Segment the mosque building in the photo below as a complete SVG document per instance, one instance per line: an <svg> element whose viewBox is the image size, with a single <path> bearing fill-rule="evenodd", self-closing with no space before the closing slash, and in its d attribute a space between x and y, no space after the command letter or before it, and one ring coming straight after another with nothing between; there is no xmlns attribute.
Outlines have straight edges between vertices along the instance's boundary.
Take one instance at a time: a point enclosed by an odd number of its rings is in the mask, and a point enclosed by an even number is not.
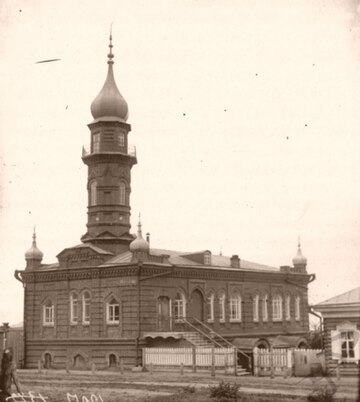
<svg viewBox="0 0 360 402"><path fill-rule="evenodd" d="M103 87L90 106L93 120L89 125L91 146L83 151L82 159L88 170L87 188L88 196L87 229L79 244L62 250L57 256L57 263L42 264L43 253L38 249L35 232L31 248L25 254L26 268L15 272L16 277L24 286L24 317L25 367L34 369L41 360L47 368L89 368L93 365L100 369L117 365L121 359L126 368L142 365L142 352L144 347L180 347L205 345L212 338L233 344L242 354L251 354L254 347L305 346L309 327L308 312L308 284L315 279L315 275L307 273L307 260L302 254L300 243L292 266L273 267L248 261L235 254L231 256L215 255L209 250L186 252L152 248L148 236L144 240L140 220L136 235L131 234L130 215L131 169L137 162L137 155L127 142L131 129L128 119L128 105L118 89L114 79L112 43L110 35L107 76Z"/></svg>

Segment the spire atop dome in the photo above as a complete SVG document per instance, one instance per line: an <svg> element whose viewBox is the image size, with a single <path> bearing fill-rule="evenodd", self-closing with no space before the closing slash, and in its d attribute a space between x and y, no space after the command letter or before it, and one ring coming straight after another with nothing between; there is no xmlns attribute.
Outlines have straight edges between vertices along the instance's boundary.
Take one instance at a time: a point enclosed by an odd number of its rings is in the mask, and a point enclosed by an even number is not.
<svg viewBox="0 0 360 402"><path fill-rule="evenodd" d="M126 122L128 118L128 107L127 103L121 94L116 85L113 71L114 57L112 50L113 46L112 41L112 29L110 29L109 44L109 50L107 63L108 65L108 73L103 88L91 104L91 112L95 120L99 120L104 119L108 121L119 121Z"/></svg>
<svg viewBox="0 0 360 402"><path fill-rule="evenodd" d="M299 266L306 266L307 262L307 258L302 254L300 238L298 240L298 248L296 256L292 259L294 267Z"/></svg>
<svg viewBox="0 0 360 402"><path fill-rule="evenodd" d="M36 241L36 234L35 225L34 227L33 234L32 239L33 237L31 248L25 252L25 258L27 262L27 267L30 266L40 265L40 263L43 257L43 253L41 252L37 246Z"/></svg>
<svg viewBox="0 0 360 402"><path fill-rule="evenodd" d="M140 215L139 213L138 230L136 239L131 242L130 245L130 251L135 252L139 252L148 253L150 248L148 243L142 236L142 227Z"/></svg>

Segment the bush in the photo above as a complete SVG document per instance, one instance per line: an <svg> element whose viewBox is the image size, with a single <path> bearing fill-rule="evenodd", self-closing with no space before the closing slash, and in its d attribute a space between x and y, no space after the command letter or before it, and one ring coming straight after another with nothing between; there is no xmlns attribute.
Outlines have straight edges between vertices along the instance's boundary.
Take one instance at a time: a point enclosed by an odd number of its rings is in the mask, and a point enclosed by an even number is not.
<svg viewBox="0 0 360 402"><path fill-rule="evenodd" d="M210 394L211 398L216 398L216 402L228 402L237 401L238 399L238 394L240 386L235 383L231 384L232 383L226 383L223 381L216 386L211 386L210 389Z"/></svg>
<svg viewBox="0 0 360 402"><path fill-rule="evenodd" d="M308 396L308 400L310 401L327 402L332 402L333 400L334 391L329 386L325 385L326 386L321 386L317 388Z"/></svg>
<svg viewBox="0 0 360 402"><path fill-rule="evenodd" d="M195 386L189 386L191 385L184 387L183 386L182 392L188 394L196 393L195 392Z"/></svg>

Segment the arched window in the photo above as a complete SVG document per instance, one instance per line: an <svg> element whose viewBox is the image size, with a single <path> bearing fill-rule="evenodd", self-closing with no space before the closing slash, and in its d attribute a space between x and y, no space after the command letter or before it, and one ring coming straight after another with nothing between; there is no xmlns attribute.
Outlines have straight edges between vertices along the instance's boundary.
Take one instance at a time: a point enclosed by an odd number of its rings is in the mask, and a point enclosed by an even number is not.
<svg viewBox="0 0 360 402"><path fill-rule="evenodd" d="M295 299L295 320L298 321L300 320L300 296L296 296Z"/></svg>
<svg viewBox="0 0 360 402"><path fill-rule="evenodd" d="M221 292L219 296L219 313L220 311L219 317L219 321L221 322L225 322L226 318L226 310L225 308L226 296L224 292Z"/></svg>
<svg viewBox="0 0 360 402"><path fill-rule="evenodd" d="M213 322L214 320L214 294L212 291L208 296L207 300L208 306L207 313L207 321L209 322Z"/></svg>
<svg viewBox="0 0 360 402"><path fill-rule="evenodd" d="M100 133L94 133L92 137L93 142L92 145L92 152L95 153L101 152L100 151Z"/></svg>
<svg viewBox="0 0 360 402"><path fill-rule="evenodd" d="M115 354L110 354L109 357L109 367L116 367L117 365L117 358Z"/></svg>
<svg viewBox="0 0 360 402"><path fill-rule="evenodd" d="M72 324L76 324L78 321L78 295L75 293L71 293L70 298L70 323Z"/></svg>
<svg viewBox="0 0 360 402"><path fill-rule="evenodd" d="M242 300L240 295L238 292L234 292L231 296L230 301L230 321L241 321L242 310L241 305Z"/></svg>
<svg viewBox="0 0 360 402"><path fill-rule="evenodd" d="M256 294L253 299L253 320L254 322L258 322L259 320L259 296L260 295Z"/></svg>
<svg viewBox="0 0 360 402"><path fill-rule="evenodd" d="M272 302L272 315L273 321L281 321L283 317L282 316L282 299L281 295L278 294L274 296Z"/></svg>
<svg viewBox="0 0 360 402"><path fill-rule="evenodd" d="M125 182L121 181L120 183L119 190L119 202L121 205L125 205L126 203L126 186Z"/></svg>
<svg viewBox="0 0 360 402"><path fill-rule="evenodd" d="M291 317L290 304L290 295L286 295L285 300L285 319L288 321L290 321Z"/></svg>
<svg viewBox="0 0 360 402"><path fill-rule="evenodd" d="M90 324L90 306L91 300L90 293L86 291L83 293L82 300L82 323L85 324Z"/></svg>
<svg viewBox="0 0 360 402"><path fill-rule="evenodd" d="M51 300L47 300L43 307L43 325L46 326L53 326L54 324L54 305Z"/></svg>
<svg viewBox="0 0 360 402"><path fill-rule="evenodd" d="M267 322L268 320L268 296L269 295L265 294L262 299L262 316L263 322Z"/></svg>
<svg viewBox="0 0 360 402"><path fill-rule="evenodd" d="M92 181L90 185L90 205L93 206L97 204L97 185L96 181Z"/></svg>
<svg viewBox="0 0 360 402"><path fill-rule="evenodd" d="M120 306L116 299L114 298L113 297L109 303L107 303L107 323L110 324L118 324L120 321Z"/></svg>
<svg viewBox="0 0 360 402"><path fill-rule="evenodd" d="M186 302L185 295L181 292L180 292L176 294L174 307L175 309L175 318L176 320L180 320L186 318Z"/></svg>

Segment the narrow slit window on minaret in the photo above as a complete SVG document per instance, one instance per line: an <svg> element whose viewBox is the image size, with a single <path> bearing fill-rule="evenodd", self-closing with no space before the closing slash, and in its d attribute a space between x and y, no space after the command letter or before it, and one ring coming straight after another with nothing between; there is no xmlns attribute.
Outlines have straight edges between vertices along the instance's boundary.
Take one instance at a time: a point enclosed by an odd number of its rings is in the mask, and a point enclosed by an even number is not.
<svg viewBox="0 0 360 402"><path fill-rule="evenodd" d="M118 145L121 147L124 147L125 145L125 137L124 133L120 132L120 134L119 132L117 137L118 141Z"/></svg>
<svg viewBox="0 0 360 402"><path fill-rule="evenodd" d="M100 133L94 133L92 138L93 138L92 148L92 152L96 153L100 151Z"/></svg>
<svg viewBox="0 0 360 402"><path fill-rule="evenodd" d="M90 204L91 206L96 205L97 201L97 185L96 181L93 181L90 186Z"/></svg>
<svg viewBox="0 0 360 402"><path fill-rule="evenodd" d="M122 182L124 181L120 182L119 193L119 202L121 205L125 205L126 203L126 186L124 182Z"/></svg>

